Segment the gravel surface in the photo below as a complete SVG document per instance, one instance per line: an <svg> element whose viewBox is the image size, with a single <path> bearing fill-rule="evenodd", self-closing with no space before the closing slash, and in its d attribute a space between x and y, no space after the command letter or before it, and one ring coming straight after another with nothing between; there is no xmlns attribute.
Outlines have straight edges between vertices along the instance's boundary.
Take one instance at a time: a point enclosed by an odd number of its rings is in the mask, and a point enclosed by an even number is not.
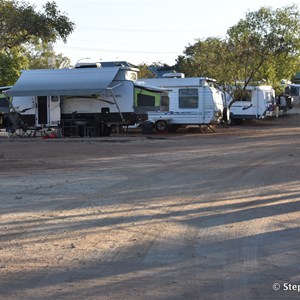
<svg viewBox="0 0 300 300"><path fill-rule="evenodd" d="M158 299L217 299L273 299L299 299L300 273L299 229L300 223L300 117L296 112L277 119L251 122L238 127L218 128L204 133L192 128L173 134L155 134L145 135L134 133L103 138L76 139L8 138L0 137L1 188L0 197L0 299L109 299L113 300Z"/></svg>

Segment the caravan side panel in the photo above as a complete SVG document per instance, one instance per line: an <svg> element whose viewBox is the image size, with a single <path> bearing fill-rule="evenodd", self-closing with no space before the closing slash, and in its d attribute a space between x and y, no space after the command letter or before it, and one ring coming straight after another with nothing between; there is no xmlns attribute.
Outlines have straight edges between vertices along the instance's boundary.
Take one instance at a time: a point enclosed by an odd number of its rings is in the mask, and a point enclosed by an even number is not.
<svg viewBox="0 0 300 300"><path fill-rule="evenodd" d="M20 112L24 110L27 110L22 113L22 114L27 115L35 115L36 111L35 101L35 97L31 96L25 96L23 97L13 97L12 102L13 107L18 111Z"/></svg>
<svg viewBox="0 0 300 300"><path fill-rule="evenodd" d="M203 109L204 113L203 122L204 123L206 124L211 122L213 120L214 116L214 109L215 109L213 101L213 93L211 88L207 86L205 86L200 89L202 93L202 98L201 96L203 103Z"/></svg>
<svg viewBox="0 0 300 300"><path fill-rule="evenodd" d="M190 87L171 87L172 91L169 92L170 102L170 110L169 115L172 116L171 123L174 124L199 124L201 117L199 109L201 95L199 95L199 89L196 87L188 88Z"/></svg>
<svg viewBox="0 0 300 300"><path fill-rule="evenodd" d="M230 112L233 119L262 119L269 116L276 116L275 92L271 86L260 86L254 87L250 86L246 89L251 92L251 99L243 99L239 101L234 102L231 107ZM231 98L228 98L228 104L231 100Z"/></svg>
<svg viewBox="0 0 300 300"><path fill-rule="evenodd" d="M180 124L184 125L193 124L205 124L218 123L222 115L224 105L223 102L222 92L214 87L208 84L200 78L186 78L182 79L178 78L179 79L146 79L145 82L149 84L170 89L169 95L170 99L170 111L166 113L158 112L149 114L153 120L161 115L160 119L166 118L170 124Z"/></svg>
<svg viewBox="0 0 300 300"><path fill-rule="evenodd" d="M115 113L119 112L117 107L114 103L114 100L116 100L119 108L121 112L133 112L134 110L134 83L131 81L127 80L125 81L114 81L110 84L109 88L113 88L112 89L111 91L106 91L105 94L104 94L100 96L102 100L112 102L112 104L107 103L101 101L101 107L108 107L110 110L110 112L115 112Z"/></svg>
<svg viewBox="0 0 300 300"><path fill-rule="evenodd" d="M110 86L113 90L106 90L99 98L87 97L74 97L70 96L63 97L62 106L62 114L71 114L72 112L83 113L100 113L104 109L112 113L118 113L119 111L115 103L115 100L118 105L121 112L133 112L134 90L133 81L113 81Z"/></svg>

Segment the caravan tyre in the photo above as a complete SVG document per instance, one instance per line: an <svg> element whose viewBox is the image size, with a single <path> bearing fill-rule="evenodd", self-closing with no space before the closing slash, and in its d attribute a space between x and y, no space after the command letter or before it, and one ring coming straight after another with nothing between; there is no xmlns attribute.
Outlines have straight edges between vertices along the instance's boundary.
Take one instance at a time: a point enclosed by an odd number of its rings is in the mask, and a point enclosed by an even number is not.
<svg viewBox="0 0 300 300"><path fill-rule="evenodd" d="M155 125L155 129L159 132L163 132L167 131L168 127L168 125L166 121L164 120L159 120L157 121L156 121Z"/></svg>

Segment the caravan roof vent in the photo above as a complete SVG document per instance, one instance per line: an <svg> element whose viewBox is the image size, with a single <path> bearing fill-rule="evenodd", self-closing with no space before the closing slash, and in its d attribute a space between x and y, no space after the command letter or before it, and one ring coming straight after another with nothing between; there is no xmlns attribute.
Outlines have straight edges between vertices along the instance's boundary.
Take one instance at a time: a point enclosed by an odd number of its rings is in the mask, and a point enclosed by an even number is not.
<svg viewBox="0 0 300 300"><path fill-rule="evenodd" d="M164 78L185 78L185 77L184 73L166 73L161 76Z"/></svg>
<svg viewBox="0 0 300 300"><path fill-rule="evenodd" d="M95 63L77 63L75 66L75 68L99 68L101 67L101 63L97 63L99 62Z"/></svg>

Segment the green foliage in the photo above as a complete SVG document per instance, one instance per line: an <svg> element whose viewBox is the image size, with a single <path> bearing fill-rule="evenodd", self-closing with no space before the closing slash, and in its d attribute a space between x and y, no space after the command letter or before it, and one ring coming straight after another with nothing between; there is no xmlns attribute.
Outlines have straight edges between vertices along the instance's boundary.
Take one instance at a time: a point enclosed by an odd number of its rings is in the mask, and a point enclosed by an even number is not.
<svg viewBox="0 0 300 300"><path fill-rule="evenodd" d="M160 72L172 72L174 68L166 64L163 64L159 62L155 62L150 65L148 65L144 63L138 65L137 67L139 70L139 78L154 78L158 75L155 73Z"/></svg>
<svg viewBox="0 0 300 300"><path fill-rule="evenodd" d="M64 54L56 54L47 43L40 43L42 44L32 45L28 45L26 48L26 52L25 54L28 59L28 69L40 69L55 68L59 68L63 65L64 67L69 66L70 66L70 59L67 58L62 55Z"/></svg>
<svg viewBox="0 0 300 300"><path fill-rule="evenodd" d="M204 40L198 40L194 45L190 45L186 48L185 52L185 56L179 56L176 63L175 68L179 71L185 73L186 77L198 76L202 76L212 78L218 78L219 82L226 82L226 80L229 76L230 68L230 60L228 60L228 47L225 41L219 38L214 37L210 37Z"/></svg>
<svg viewBox="0 0 300 300"><path fill-rule="evenodd" d="M28 65L28 61L26 57L19 50L13 49L15 50L10 51L10 53L0 52L0 86L4 86L13 85L20 75L20 70L24 69Z"/></svg>
<svg viewBox="0 0 300 300"><path fill-rule="evenodd" d="M245 86L254 81L258 81L263 80L275 84L278 79L275 73L291 77L295 71L291 67L295 67L295 62L299 60L300 42L300 13L296 5L292 5L283 8L274 10L269 7L263 7L256 12L250 12L246 14L246 18L240 21L228 30L228 43L231 44L233 53L238 54L234 57L236 62L240 67L238 72L240 80L243 80ZM288 68L283 72L278 72L278 68L282 63L283 58L286 64L285 68Z"/></svg>
<svg viewBox="0 0 300 300"><path fill-rule="evenodd" d="M1 34L0 41L0 50L6 50L27 43L35 43L40 40L44 42L54 42L59 38L66 42L67 36L74 30L74 23L72 22L58 10L55 2L48 2L43 6L44 12L36 12L35 7L25 2L21 2L12 0L0 0L0 30Z"/></svg>
<svg viewBox="0 0 300 300"><path fill-rule="evenodd" d="M282 8L274 9L267 7L261 7L257 12L248 12L245 17L236 24L228 29L226 37L222 38L211 37L204 40L199 40L193 45L189 45L184 52L184 56L179 56L176 65L177 70L183 72L188 76L205 76L215 78L225 87L234 85L236 88L245 89L247 85L254 84L272 84L275 88L279 86L282 79L290 79L300 67L300 13L297 5L291 5Z"/></svg>
<svg viewBox="0 0 300 300"><path fill-rule="evenodd" d="M65 43L68 36L74 29L74 23L70 21L68 17L64 15L59 11L55 2L47 2L43 7L44 11L40 12L35 11L35 7L26 2L14 0L0 0L0 81L1 85L10 85L14 83L19 76L22 69L35 68L49 68L49 59L55 58L54 64L50 67L59 67L62 61L66 61L67 59L48 50L46 46L50 42L54 42L61 38Z"/></svg>
<svg viewBox="0 0 300 300"><path fill-rule="evenodd" d="M151 78L155 77L153 73L154 72L150 72L152 71L150 70L148 65L144 63L140 64L136 67L139 69L139 73L138 74L139 78Z"/></svg>

